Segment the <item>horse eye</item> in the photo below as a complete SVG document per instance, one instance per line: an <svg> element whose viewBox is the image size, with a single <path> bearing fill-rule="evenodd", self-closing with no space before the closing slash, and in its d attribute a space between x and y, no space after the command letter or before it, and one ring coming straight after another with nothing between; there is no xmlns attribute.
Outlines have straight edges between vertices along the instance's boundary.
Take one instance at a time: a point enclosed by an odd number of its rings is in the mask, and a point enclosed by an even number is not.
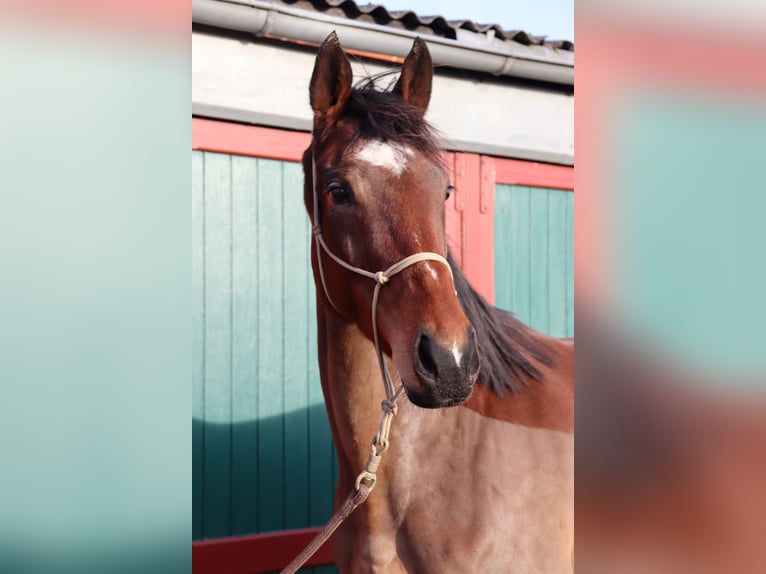
<svg viewBox="0 0 766 574"><path fill-rule="evenodd" d="M351 198L351 194L349 189L345 186L338 183L334 183L329 186L328 191L330 194L333 201L336 205L341 204L350 203Z"/></svg>
<svg viewBox="0 0 766 574"><path fill-rule="evenodd" d="M449 199L452 193L452 192L455 188L451 184L447 186L445 193L445 201Z"/></svg>

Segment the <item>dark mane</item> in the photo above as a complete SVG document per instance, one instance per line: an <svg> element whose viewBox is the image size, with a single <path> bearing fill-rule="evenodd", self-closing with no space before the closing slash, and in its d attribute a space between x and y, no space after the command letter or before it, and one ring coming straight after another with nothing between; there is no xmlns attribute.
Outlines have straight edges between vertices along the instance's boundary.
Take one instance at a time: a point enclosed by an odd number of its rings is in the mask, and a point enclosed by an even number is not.
<svg viewBox="0 0 766 574"><path fill-rule="evenodd" d="M353 89L343 115L352 119L358 124L358 137L380 139L387 142L403 144L416 149L440 165L443 160L436 132L425 120L417 108L404 100L394 91L382 91L377 89L375 83L376 77L364 78L358 86Z"/></svg>
<svg viewBox="0 0 766 574"><path fill-rule="evenodd" d="M449 253L448 260L452 268L458 298L467 317L476 330L479 354L481 363L479 380L500 396L507 387L513 392L518 392L518 380L523 374L536 380L541 380L541 371L529 360L532 358L546 365L551 365L552 361L544 345L531 337L529 328L511 314L491 305L478 293L472 287Z"/></svg>

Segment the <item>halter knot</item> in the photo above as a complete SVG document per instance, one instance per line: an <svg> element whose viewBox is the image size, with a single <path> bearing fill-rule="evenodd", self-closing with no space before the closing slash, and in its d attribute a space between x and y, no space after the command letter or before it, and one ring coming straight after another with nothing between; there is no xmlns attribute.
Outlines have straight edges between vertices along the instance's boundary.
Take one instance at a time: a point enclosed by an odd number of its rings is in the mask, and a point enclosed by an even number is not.
<svg viewBox="0 0 766 574"><path fill-rule="evenodd" d="M381 406L383 412L387 414L390 413L396 415L398 411L398 407L396 403L392 400L387 399L382 401Z"/></svg>
<svg viewBox="0 0 766 574"><path fill-rule="evenodd" d="M317 224L315 225L313 225L311 229L312 233L312 235L317 236L321 234L321 225Z"/></svg>
<svg viewBox="0 0 766 574"><path fill-rule="evenodd" d="M389 277L385 275L386 274L382 271L378 271L380 272L375 273L375 279L380 285L384 285L389 282Z"/></svg>

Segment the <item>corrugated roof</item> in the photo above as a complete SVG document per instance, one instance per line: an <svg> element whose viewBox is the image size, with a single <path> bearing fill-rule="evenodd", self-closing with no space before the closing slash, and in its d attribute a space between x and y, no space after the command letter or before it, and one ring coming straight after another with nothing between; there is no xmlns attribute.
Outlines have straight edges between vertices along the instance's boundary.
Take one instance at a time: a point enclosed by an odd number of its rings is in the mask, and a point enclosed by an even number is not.
<svg viewBox="0 0 766 574"><path fill-rule="evenodd" d="M522 30L506 30L497 24L481 24L468 20L448 20L441 16L421 16L412 11L390 11L382 5L369 3L360 5L352 0L276 0L276 2L302 9L315 11L338 17L343 17L379 25L383 25L411 31L421 34L457 39L460 29L480 34L503 41L514 42L527 46L544 46L560 50L574 51L574 43L568 40L548 40L546 36L533 36Z"/></svg>

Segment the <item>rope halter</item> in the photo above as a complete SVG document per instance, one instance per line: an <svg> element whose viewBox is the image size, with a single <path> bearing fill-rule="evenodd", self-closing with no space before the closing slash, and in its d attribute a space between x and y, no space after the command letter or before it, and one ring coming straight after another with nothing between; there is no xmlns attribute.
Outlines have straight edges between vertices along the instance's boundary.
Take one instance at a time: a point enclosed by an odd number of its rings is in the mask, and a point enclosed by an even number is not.
<svg viewBox="0 0 766 574"><path fill-rule="evenodd" d="M326 525L300 554L286 567L282 570L281 574L295 574L356 508L366 500L376 484L377 472L382 456L389 447L389 435L393 418L396 414L398 409L396 402L402 393L404 387L394 388L385 364L379 341L376 313L380 289L384 285L388 284L391 278L408 267L422 261L437 261L446 266L454 282L451 267L446 259L440 255L430 252L422 252L411 255L394 264L384 271L372 272L351 265L332 253L323 239L321 225L319 221L319 201L317 189L317 175L315 158L312 153L313 203L313 219L312 234L316 242L316 251L320 277L325 296L335 310L340 313L332 300L326 285L322 261L323 251L333 260L347 270L375 281L372 305L372 320L375 348L387 398L381 404L383 415L378 432L373 439L370 454L364 469L357 477L354 488Z"/></svg>
<svg viewBox="0 0 766 574"><path fill-rule="evenodd" d="M388 448L391 423L397 411L396 402L403 392L403 385L395 389L384 360L380 344L377 320L377 309L381 287L389 283L391 278L416 263L428 261L435 261L441 263L448 269L454 285L454 279L449 262L441 255L431 252L421 252L409 255L382 271L372 272L349 264L331 251L324 240L320 221L317 168L316 159L312 153L313 217L312 234L315 240L317 260L321 282L325 296L333 308L340 313L339 309L334 303L327 287L323 266L322 256L323 252L331 259L345 269L374 281L375 285L372 298L372 327L376 354L387 398L382 403L383 416L378 433L373 440L371 453L364 471L357 477L355 489L359 490L362 481L368 479L371 483L370 489L374 486L376 478L375 474L382 455Z"/></svg>

